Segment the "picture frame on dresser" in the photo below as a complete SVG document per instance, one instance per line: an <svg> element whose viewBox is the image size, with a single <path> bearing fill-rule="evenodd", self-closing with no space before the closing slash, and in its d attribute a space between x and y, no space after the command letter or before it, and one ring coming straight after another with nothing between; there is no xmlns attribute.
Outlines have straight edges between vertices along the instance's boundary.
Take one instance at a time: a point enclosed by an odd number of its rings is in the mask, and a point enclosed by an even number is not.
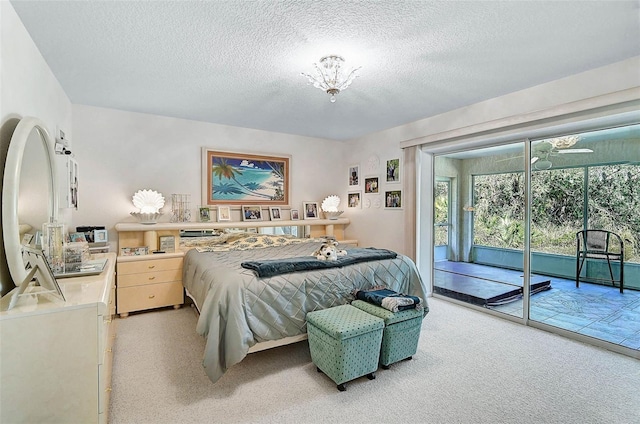
<svg viewBox="0 0 640 424"><path fill-rule="evenodd" d="M303 217L305 220L318 219L319 219L319 203L317 202L303 202Z"/></svg>
<svg viewBox="0 0 640 424"><path fill-rule="evenodd" d="M210 215L210 210L208 206L202 206L200 207L199 208L199 214L200 222L209 222L211 218Z"/></svg>
<svg viewBox="0 0 640 424"><path fill-rule="evenodd" d="M25 261L27 269L31 269L24 280L19 284L17 289L13 294L8 307L8 311L16 306L20 298L34 279L43 290L35 294L52 294L56 297L64 302L65 297L56 279L42 250L33 248L27 246L23 246L23 257Z"/></svg>
<svg viewBox="0 0 640 424"><path fill-rule="evenodd" d="M262 214L262 210L261 206L243 205L242 208L242 216L244 221L263 221Z"/></svg>
<svg viewBox="0 0 640 424"><path fill-rule="evenodd" d="M94 235L94 242L98 243L101 242L107 242L108 240L108 231L106 230L95 230L93 231Z"/></svg>
<svg viewBox="0 0 640 424"><path fill-rule="evenodd" d="M230 206L226 206L220 205L217 208L217 221L220 222L231 221L231 210Z"/></svg>
<svg viewBox="0 0 640 424"><path fill-rule="evenodd" d="M279 207L275 207L271 206L273 207L269 207L270 220L274 221L275 220L280 220L282 219L281 208Z"/></svg>
<svg viewBox="0 0 640 424"><path fill-rule="evenodd" d="M171 253L175 252L175 236L169 235L165 235L167 236L159 236L158 241L158 246L159 250L164 252L167 253Z"/></svg>

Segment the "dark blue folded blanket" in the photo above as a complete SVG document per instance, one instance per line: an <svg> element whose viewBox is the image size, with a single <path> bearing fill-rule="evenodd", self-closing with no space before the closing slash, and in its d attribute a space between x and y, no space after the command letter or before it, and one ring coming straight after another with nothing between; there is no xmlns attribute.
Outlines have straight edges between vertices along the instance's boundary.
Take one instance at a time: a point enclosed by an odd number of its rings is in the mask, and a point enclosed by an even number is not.
<svg viewBox="0 0 640 424"><path fill-rule="evenodd" d="M358 290L355 295L357 299L371 303L394 312L415 308L422 309L422 302L420 298L415 296L410 296L387 289L380 289L376 290Z"/></svg>
<svg viewBox="0 0 640 424"><path fill-rule="evenodd" d="M338 257L336 261L327 261L319 260L312 256L296 257L279 259L255 261L249 261L241 263L241 267L252 270L260 277L271 277L277 275L301 271L305 271L341 267L357 263L379 260L396 258L397 253L386 249L368 248L352 248L347 250L347 255Z"/></svg>

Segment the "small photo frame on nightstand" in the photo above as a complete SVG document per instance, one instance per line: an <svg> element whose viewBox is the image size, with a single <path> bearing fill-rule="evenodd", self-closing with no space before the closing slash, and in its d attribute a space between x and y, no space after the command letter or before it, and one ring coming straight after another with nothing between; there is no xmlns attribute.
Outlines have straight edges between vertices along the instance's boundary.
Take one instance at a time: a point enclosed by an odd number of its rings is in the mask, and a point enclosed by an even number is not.
<svg viewBox="0 0 640 424"><path fill-rule="evenodd" d="M166 253L174 253L175 251L175 236L159 236L159 238L158 249Z"/></svg>

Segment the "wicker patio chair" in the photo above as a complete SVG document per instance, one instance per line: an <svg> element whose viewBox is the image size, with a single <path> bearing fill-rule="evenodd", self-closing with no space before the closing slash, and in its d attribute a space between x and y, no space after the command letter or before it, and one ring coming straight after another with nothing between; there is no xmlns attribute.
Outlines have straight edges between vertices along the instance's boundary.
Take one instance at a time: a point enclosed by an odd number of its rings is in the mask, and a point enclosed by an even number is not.
<svg viewBox="0 0 640 424"><path fill-rule="evenodd" d="M622 239L618 234L605 230L592 230L580 231L576 233L577 240L576 259L576 287L579 287L580 277L581 272L586 259L593 259L606 260L609 268L610 280L614 287L616 282L620 284L620 293L623 293L624 281L624 243ZM613 273L611 262L620 262L619 280L615 279ZM610 281L606 279L593 279L595 280Z"/></svg>

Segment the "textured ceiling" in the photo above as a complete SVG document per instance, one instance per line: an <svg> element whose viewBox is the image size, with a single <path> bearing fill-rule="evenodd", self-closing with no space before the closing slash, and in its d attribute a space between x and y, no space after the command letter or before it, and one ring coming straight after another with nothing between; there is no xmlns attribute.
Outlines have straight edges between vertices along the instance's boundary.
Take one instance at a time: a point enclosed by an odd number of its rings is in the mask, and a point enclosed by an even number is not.
<svg viewBox="0 0 640 424"><path fill-rule="evenodd" d="M597 67L640 55L639 1L376 1L22 1L12 0L12 4L72 102L83 104L301 135L344 140L386 129ZM360 77L331 104L328 95L309 85L299 73L310 72L321 56L334 53L342 55L350 66L362 66Z"/></svg>

